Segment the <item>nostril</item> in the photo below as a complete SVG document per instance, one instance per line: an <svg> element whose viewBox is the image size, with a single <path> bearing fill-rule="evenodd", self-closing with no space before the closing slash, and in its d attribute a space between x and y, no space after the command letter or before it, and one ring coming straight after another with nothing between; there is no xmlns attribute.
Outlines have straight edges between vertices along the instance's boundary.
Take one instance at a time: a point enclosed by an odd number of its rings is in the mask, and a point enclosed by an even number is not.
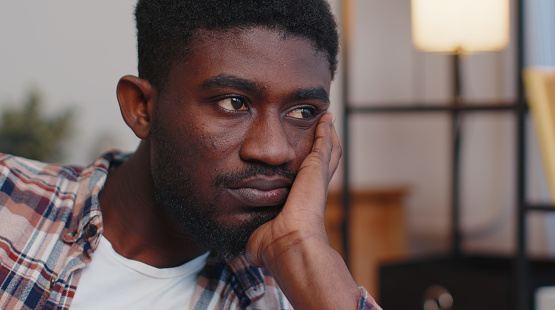
<svg viewBox="0 0 555 310"><path fill-rule="evenodd" d="M246 136L242 144L240 153L243 160L248 161L255 161L264 163L273 166L280 165L293 160L295 157L295 151L291 144L288 136L281 127L281 125L277 128L273 127L267 128L253 128Z"/></svg>

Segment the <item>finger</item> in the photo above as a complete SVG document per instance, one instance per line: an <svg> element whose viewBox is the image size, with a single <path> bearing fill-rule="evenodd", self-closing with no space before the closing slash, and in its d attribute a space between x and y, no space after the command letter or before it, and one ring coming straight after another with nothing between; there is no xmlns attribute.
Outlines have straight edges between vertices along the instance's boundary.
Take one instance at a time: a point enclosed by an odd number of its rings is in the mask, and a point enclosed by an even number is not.
<svg viewBox="0 0 555 310"><path fill-rule="evenodd" d="M333 142L332 141L332 120L333 114L327 113L320 119L316 128L314 141L312 151L305 159L302 163L292 187L289 196L288 201L294 201L301 204L310 205L316 205L325 204L327 189L329 182L330 161L332 157Z"/></svg>
<svg viewBox="0 0 555 310"><path fill-rule="evenodd" d="M332 149L331 153L331 157L329 165L329 174L328 183L332 178L337 168L338 168L339 162L343 152L342 149L337 132L336 132L334 124L332 124L331 133L331 138L333 146Z"/></svg>
<svg viewBox="0 0 555 310"><path fill-rule="evenodd" d="M326 161L330 160L331 153L333 145L332 135L333 127L333 123L336 117L330 111L321 117L315 131L315 136L312 151L318 153L323 156Z"/></svg>
<svg viewBox="0 0 555 310"><path fill-rule="evenodd" d="M334 145L333 137L334 131L333 123L336 117L333 114L328 112L321 117L315 131L315 135L312 152L309 156L318 161L316 162L312 162L315 168L318 167L325 177L324 180L329 180L330 170L335 169L334 164L330 165L332 161ZM311 164L311 162L307 160L307 164Z"/></svg>

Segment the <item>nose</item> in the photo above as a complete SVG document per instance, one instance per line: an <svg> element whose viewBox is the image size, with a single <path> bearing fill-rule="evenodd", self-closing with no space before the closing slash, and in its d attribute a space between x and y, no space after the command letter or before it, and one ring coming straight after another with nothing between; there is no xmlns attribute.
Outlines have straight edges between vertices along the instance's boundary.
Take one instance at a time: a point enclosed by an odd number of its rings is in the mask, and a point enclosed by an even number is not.
<svg viewBox="0 0 555 310"><path fill-rule="evenodd" d="M275 116L271 117L260 117L255 119L249 128L245 138L240 149L241 160L248 161L258 162L273 166L277 166L292 161L295 157L295 150L290 143L290 140L279 118Z"/></svg>

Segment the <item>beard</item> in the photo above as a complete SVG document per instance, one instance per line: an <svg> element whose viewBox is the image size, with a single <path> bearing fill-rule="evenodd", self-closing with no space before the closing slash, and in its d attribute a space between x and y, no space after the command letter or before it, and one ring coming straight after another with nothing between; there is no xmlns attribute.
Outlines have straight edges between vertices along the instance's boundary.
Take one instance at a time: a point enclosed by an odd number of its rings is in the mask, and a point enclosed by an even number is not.
<svg viewBox="0 0 555 310"><path fill-rule="evenodd" d="M283 206L252 208L246 209L246 215L236 222L228 225L217 220L227 210L222 210L219 199L229 186L243 179L258 175L280 175L294 181L296 172L288 169L284 166L271 167L255 164L248 166L242 170L229 173L220 173L213 178L210 185L214 195L202 195L194 176L207 172L195 170L195 164L191 163L185 167L179 164L191 162L184 154L190 152L180 152L169 144L159 132L154 130L159 148L152 162L152 168L156 203L161 206L168 217L178 222L185 233L189 235L201 246L209 250L220 258L230 260L244 254L249 238L257 228L275 218L279 213ZM197 160L202 161L202 156L195 156Z"/></svg>
<svg viewBox="0 0 555 310"><path fill-rule="evenodd" d="M182 192L178 194L174 191L165 182L166 186L156 189L156 198L158 203L163 206L164 211L166 215L179 223L184 232L191 236L200 246L209 250L217 256L224 259L233 259L243 254L251 234L260 226L276 217L281 208L275 208L273 212L269 211L262 213L254 214L247 220L231 227L219 222L215 219L218 213L216 206L209 203L202 203L190 193Z"/></svg>

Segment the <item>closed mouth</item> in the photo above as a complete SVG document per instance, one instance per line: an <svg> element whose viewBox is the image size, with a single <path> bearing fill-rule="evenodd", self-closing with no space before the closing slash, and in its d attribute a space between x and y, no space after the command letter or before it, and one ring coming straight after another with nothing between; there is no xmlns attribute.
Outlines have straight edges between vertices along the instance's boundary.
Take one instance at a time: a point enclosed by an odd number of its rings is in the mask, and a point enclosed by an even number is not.
<svg viewBox="0 0 555 310"><path fill-rule="evenodd" d="M250 207L265 207L281 205L286 201L291 185L291 181L282 177L256 176L242 181L229 187L228 190L233 198L242 205Z"/></svg>

